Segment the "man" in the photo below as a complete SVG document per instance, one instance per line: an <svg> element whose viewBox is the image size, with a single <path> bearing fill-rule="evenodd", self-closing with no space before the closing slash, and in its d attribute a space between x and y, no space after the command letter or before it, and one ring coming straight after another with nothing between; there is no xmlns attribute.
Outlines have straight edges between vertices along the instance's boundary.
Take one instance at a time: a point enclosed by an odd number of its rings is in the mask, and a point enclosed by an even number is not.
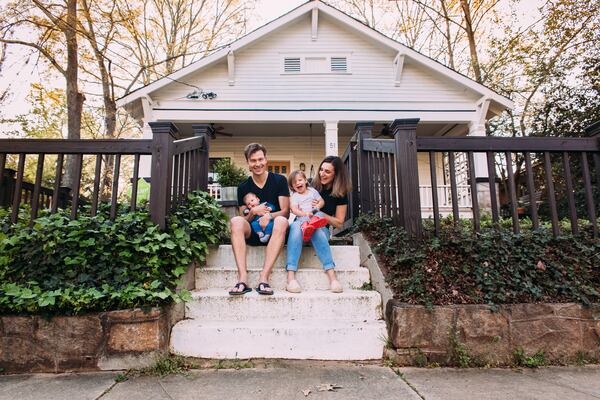
<svg viewBox="0 0 600 400"><path fill-rule="evenodd" d="M244 215L245 205L243 201L245 195L252 192L260 199L261 204L250 209L247 215L234 217L230 220L231 236L231 241L239 277L238 283L229 291L229 295L241 295L251 291L247 284L246 245L262 245L257 235L251 228L250 223L256 216L260 216L259 223L263 230L272 219L274 223L271 237L266 246L264 265L259 277L259 284L256 289L259 294L266 295L272 295L273 291L268 282L275 262L283 246L288 225L289 205L289 191L286 178L281 175L268 172L267 167L266 148L260 144L252 143L246 146L244 153L251 175L248 179L238 186L238 203L240 214ZM270 210L264 203L271 203L275 208Z"/></svg>

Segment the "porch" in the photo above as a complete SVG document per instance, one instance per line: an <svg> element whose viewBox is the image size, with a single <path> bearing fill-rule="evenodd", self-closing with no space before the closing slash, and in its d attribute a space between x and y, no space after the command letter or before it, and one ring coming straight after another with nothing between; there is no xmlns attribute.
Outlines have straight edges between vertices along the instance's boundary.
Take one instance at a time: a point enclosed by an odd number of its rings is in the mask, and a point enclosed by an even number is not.
<svg viewBox="0 0 600 400"><path fill-rule="evenodd" d="M264 144L268 149L269 171L286 175L297 168L304 171L309 179L315 177L320 162L326 155L342 155L340 149L345 149L354 138L356 122L319 121L311 122L272 122L250 121L246 123L219 121L206 124L194 124L184 121L173 121L183 137L191 137L199 127L204 127L210 140L208 183L207 190L216 200L221 201L220 183L211 166L218 160L224 158L230 159L236 166L246 169L247 165L242 150L248 143L257 142ZM449 137L466 135L469 131L469 123L425 122L418 123L415 134L420 137ZM449 161L447 156L439 155L437 163L441 180L437 186L438 212L444 217L452 214L452 204L451 187L449 183ZM430 169L428 156L421 153L418 158L420 199L423 218L431 218L433 214L433 202L431 180L426 172ZM463 215L467 216L472 214L470 189L464 174L459 176L458 193L458 205ZM374 122L371 131L372 137L378 139L393 139L393 133L390 129L390 122ZM463 158L456 160L458 171L466 171L466 162ZM142 164L141 177L149 168L149 162L146 167ZM488 176L483 174L484 179Z"/></svg>

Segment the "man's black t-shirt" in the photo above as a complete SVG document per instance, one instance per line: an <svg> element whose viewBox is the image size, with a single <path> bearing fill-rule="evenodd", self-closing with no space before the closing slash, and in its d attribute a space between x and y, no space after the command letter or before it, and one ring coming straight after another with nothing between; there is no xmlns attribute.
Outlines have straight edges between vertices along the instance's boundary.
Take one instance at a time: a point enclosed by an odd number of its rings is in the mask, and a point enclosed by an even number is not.
<svg viewBox="0 0 600 400"><path fill-rule="evenodd" d="M321 210L321 211L330 216L335 216L336 212L337 205L347 205L349 201L347 195L340 197L334 197L331 195L332 189L323 189L320 193L321 197L325 200L325 204Z"/></svg>
<svg viewBox="0 0 600 400"><path fill-rule="evenodd" d="M246 194L252 192L259 198L261 203L267 202L272 204L277 208L271 211L276 212L281 210L281 206L279 203L279 196L284 196L289 197L289 190L286 178L282 175L269 172L267 179L263 188L259 188L253 181L251 176L245 181L238 186L238 206L244 206L243 198Z"/></svg>

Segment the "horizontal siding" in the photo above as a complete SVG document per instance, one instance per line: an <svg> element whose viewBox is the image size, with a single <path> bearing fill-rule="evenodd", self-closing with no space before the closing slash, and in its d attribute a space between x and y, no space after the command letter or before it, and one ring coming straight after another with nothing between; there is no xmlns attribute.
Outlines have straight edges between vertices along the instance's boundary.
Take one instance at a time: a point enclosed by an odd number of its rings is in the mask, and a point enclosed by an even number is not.
<svg viewBox="0 0 600 400"><path fill-rule="evenodd" d="M261 101L319 101L408 102L429 101L471 104L477 97L460 86L435 76L424 67L406 60L399 87L394 86L394 52L373 43L324 16L320 16L318 41L311 41L310 16L304 16L296 22L270 34L235 55L235 86L229 86L226 60L180 80L218 94L217 99L209 102L215 104L221 102L244 101L256 102L258 107ZM317 53L331 56L350 54L349 63L351 74L289 75L282 74L282 56L300 56ZM161 101L182 100L193 88L174 82L152 94L152 98ZM188 101L198 103L203 101Z"/></svg>
<svg viewBox="0 0 600 400"><path fill-rule="evenodd" d="M211 140L209 153L211 157L232 157L235 164L243 168L247 168L247 164L244 157L243 150L247 144L255 142L263 144L267 150L267 159L282 161L290 161L290 170L299 169L300 163L304 163L306 167L306 173L309 174L311 165L314 165L315 174L321 160L325 157L325 138L322 133L311 138L305 137L287 137L283 138L261 136L225 137L217 135L216 139ZM344 152L351 138L342 136L339 139L339 147L340 155Z"/></svg>

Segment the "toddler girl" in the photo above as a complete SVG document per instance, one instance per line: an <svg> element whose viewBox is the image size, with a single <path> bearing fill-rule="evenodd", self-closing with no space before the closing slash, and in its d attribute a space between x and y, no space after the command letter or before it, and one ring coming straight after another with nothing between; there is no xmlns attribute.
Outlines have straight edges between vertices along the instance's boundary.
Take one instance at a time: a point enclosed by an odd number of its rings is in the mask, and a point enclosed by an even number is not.
<svg viewBox="0 0 600 400"><path fill-rule="evenodd" d="M315 215L325 202L318 192L313 188L308 186L306 175L301 170L295 170L288 176L288 183L289 187L292 192L290 199L290 208L292 212L299 220L304 221L301 226L304 241L308 242L315 230L323 227L328 224L328 220L318 215ZM313 201L317 201L316 207L313 205Z"/></svg>

